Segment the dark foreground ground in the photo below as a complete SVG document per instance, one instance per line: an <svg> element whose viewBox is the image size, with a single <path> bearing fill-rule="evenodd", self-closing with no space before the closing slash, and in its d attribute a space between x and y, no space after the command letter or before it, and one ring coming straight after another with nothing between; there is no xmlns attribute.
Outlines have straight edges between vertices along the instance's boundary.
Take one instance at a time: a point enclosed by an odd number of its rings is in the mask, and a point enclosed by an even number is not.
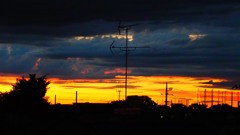
<svg viewBox="0 0 240 135"><path fill-rule="evenodd" d="M210 115L202 112L196 114L192 113L191 115L186 113L178 112L174 115L157 113L145 113L133 115L116 115L111 111L101 112L82 112L67 110L69 111L57 110L48 112L30 113L13 113L1 113L0 134L2 135L11 134L15 135L19 134L28 135L159 135L177 135L175 134L182 135L240 135L240 121L238 116L238 112L220 115L216 112Z"/></svg>

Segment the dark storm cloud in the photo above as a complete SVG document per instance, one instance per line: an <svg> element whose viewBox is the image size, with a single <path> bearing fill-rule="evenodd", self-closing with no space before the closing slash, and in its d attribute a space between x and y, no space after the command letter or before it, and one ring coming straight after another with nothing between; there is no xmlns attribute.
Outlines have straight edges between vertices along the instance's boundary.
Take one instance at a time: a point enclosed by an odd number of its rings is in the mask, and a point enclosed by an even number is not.
<svg viewBox="0 0 240 135"><path fill-rule="evenodd" d="M105 0L53 0L50 1L46 0L14 0L10 1L6 0L1 2L0 7L0 12L1 20L0 24L1 32L8 33L44 34L60 35L91 34L111 32L107 22L114 22L116 23L120 20L127 22L142 22L142 21L154 23L162 23L167 21L177 23L190 24L192 21L203 22L207 19L209 23L215 23L210 20L221 18L239 9L239 1L223 0L201 0L203 1L195 0L182 0L184 1L174 0L171 1L167 0L131 0L133 1L125 0L119 0L115 1ZM84 24L97 20L103 20L103 25L97 25L99 23L91 24L86 25L88 29L85 29ZM98 26L97 28L90 26ZM101 29L102 26L105 29Z"/></svg>
<svg viewBox="0 0 240 135"><path fill-rule="evenodd" d="M216 27L208 27L201 31L208 33L204 38L191 41L187 34L191 34L191 30L185 30L185 33L179 32L170 33L164 30L156 33L148 33L146 38L141 39L138 37L145 37L137 35L133 42L130 42L130 45L134 45L143 46L150 45L150 48L144 49L138 49L129 53L129 62L128 66L131 68L135 68L132 75L172 75L195 76L193 77L202 76L202 77L207 76L222 78L233 78L237 79L239 75L238 68L240 66L237 61L240 61L238 50L240 49L238 44L239 40L236 34L239 32L232 32L232 30L222 30L222 33L218 33L219 29L213 29ZM99 78L104 71L104 68L108 69L113 68L120 67L124 68L124 52L118 51L115 55L111 55L110 51L107 47L111 40L109 39L102 39L96 38L86 42L84 41L77 42L76 44L70 46L56 47L48 49L34 55L41 58L59 59L67 59L68 57L85 59L83 63L94 66L98 66L98 69L92 71L101 72L98 76ZM107 76L110 77L114 77L114 74ZM210 28L215 30L207 30ZM93 76L98 74L91 74Z"/></svg>
<svg viewBox="0 0 240 135"><path fill-rule="evenodd" d="M219 82L215 82L211 80L207 82L204 82L200 83L199 87L210 88L222 88L226 89L239 91L240 87L240 80L228 80ZM206 84L210 84L208 86L204 85Z"/></svg>
<svg viewBox="0 0 240 135"><path fill-rule="evenodd" d="M148 46L151 48L145 49L138 49L129 52L129 67L132 71L131 75L172 75L202 77L206 76L211 77L226 78L236 83L240 74L238 70L240 67L239 44L240 2L231 0L131 0L119 0L115 1L101 0L12 0L0 1L0 47L1 55L0 62L4 65L0 67L2 73L14 73L39 72L43 74L48 73L56 77L67 78L113 78L119 73L107 74L103 74L107 70L113 71L116 68L125 68L124 51L118 50L114 50L115 55L112 55L109 49L109 45L115 40L115 46L125 46L125 39L109 38L102 38L101 35L106 34L117 34L117 27L120 20L122 21L122 25L136 23L141 24L128 31L134 35L133 41L129 42L129 46ZM92 36L92 39L87 39L75 40L75 36ZM191 35L195 36L196 39L188 37Z"/></svg>
<svg viewBox="0 0 240 135"><path fill-rule="evenodd" d="M26 46L21 46L19 50L19 48L15 49L12 49L11 46L4 45L0 45L0 51L1 55L0 59L1 67L0 69L1 73L19 74L25 73L31 70L32 66L34 66L35 58L32 58L25 54L27 53L27 52L31 50L31 49L24 47ZM7 49L9 48L10 50Z"/></svg>

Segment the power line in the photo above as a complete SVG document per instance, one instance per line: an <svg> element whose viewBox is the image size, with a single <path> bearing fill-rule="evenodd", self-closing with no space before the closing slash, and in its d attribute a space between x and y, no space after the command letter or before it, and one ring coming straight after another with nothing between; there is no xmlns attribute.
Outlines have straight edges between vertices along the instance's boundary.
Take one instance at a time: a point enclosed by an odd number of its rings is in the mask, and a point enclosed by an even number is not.
<svg viewBox="0 0 240 135"><path fill-rule="evenodd" d="M123 30L125 32L125 36L126 40L125 47L121 47L115 46L113 45L115 41L114 40L110 46L110 49L112 53L113 55L113 53L112 49L119 48L117 49L121 49L120 50L125 52L125 101L127 97L127 89L128 79L127 81L128 77L128 54L130 50L130 49L135 50L138 48L150 48L148 47L134 47L136 46L129 47L128 44L128 33L130 29L134 26L136 26L140 24L125 25L121 25L121 21L118 26L118 31L119 35L121 35Z"/></svg>

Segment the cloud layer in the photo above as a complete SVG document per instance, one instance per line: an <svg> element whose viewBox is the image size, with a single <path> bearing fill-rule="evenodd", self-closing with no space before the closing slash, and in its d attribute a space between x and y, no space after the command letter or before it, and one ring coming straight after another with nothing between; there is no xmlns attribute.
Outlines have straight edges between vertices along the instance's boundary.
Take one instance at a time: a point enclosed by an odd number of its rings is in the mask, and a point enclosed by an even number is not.
<svg viewBox="0 0 240 135"><path fill-rule="evenodd" d="M131 75L143 75L147 76L158 75L192 76L193 77L214 77L226 79L233 82L239 82L240 55L239 52L240 47L239 43L240 6L240 2L231 0L206 0L200 1L194 0L174 1L164 0L160 1L156 0L111 1L105 0L101 1L95 0L72 0L74 1L60 0L43 1L37 0L24 0L20 1L15 0L1 2L0 9L1 20L0 25L0 61L2 65L0 67L0 72L4 74L24 74L32 72L43 74L48 73L55 77L68 78L113 78L123 72L112 72L115 71L122 71L125 66L125 51L116 48L113 50L115 55L112 55L109 46L115 39L114 45L118 47L125 47L125 38L119 38L113 35L118 34L117 26L121 19L123 25L138 23L138 25L129 30L129 34L133 36L133 40L129 42L129 46L149 46L150 48L144 49L138 48L128 54L129 69L131 69Z"/></svg>

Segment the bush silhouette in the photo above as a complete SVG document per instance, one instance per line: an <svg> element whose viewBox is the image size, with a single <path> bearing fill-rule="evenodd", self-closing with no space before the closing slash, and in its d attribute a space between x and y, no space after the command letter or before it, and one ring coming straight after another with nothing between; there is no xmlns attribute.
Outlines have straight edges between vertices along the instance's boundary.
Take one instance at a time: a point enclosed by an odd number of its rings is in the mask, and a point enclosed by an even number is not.
<svg viewBox="0 0 240 135"><path fill-rule="evenodd" d="M36 78L36 74L29 74L29 78L27 79L23 77L21 79L17 79L17 82L11 86L14 86L10 92L3 93L1 102L2 101L6 108L6 109L22 111L32 111L42 109L48 105L49 105L46 98L45 99L45 95L48 89L48 87L47 87L50 83L51 82L46 80L46 75L42 76L43 77Z"/></svg>

